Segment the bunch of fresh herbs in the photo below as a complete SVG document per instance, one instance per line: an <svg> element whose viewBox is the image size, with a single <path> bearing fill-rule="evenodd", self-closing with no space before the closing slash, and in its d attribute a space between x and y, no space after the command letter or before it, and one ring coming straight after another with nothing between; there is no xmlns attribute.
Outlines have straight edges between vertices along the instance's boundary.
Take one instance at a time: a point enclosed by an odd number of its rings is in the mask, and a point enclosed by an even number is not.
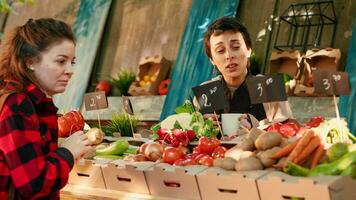
<svg viewBox="0 0 356 200"><path fill-rule="evenodd" d="M129 115L128 113L124 112L125 113L117 114L113 115L112 119L107 125L103 126L103 131L108 135L113 135L113 133L118 132L122 135L120 136L129 137L133 137L132 131L133 130L134 134L137 130L138 123L139 121L137 117L133 115ZM132 125L132 129L131 128L131 123Z"/></svg>
<svg viewBox="0 0 356 200"><path fill-rule="evenodd" d="M135 81L136 75L131 72L127 70L122 70L124 71L119 72L115 78L113 76L110 81L110 82L112 86L117 88L119 91L121 96L122 95L128 96L128 92L130 85Z"/></svg>

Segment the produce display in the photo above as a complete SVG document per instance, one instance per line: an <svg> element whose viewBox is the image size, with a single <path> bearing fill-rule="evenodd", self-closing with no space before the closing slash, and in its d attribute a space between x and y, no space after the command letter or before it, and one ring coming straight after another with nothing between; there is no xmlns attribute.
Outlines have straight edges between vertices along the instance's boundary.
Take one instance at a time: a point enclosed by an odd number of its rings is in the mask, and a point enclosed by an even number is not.
<svg viewBox="0 0 356 200"><path fill-rule="evenodd" d="M119 160L127 165L138 166L138 163L150 163L150 167L159 166L165 164L177 169L197 166L228 171L232 173L243 174L250 172L258 172L265 171L266 176L273 171L278 171L295 177L308 178L327 176L349 177L356 178L356 149L355 138L350 132L345 121L338 119L325 119L321 116L317 116L304 123L293 121L287 121L283 123L275 123L264 129L254 128L248 130L244 128L237 131L237 134L231 137L226 137L228 141L217 139L218 129L211 119L205 119L202 114L194 109L190 102L186 102L175 110L177 112L151 127L152 133L148 141L139 146L130 145L130 140L122 138L108 138L100 128L92 128L85 132L96 150L94 154L85 158L89 160L115 163ZM60 136L65 137L78 130L82 130L84 121L79 111L70 111L57 120L60 128ZM170 187L178 187L179 183L166 183ZM144 176L145 171L136 171ZM299 199L292 195L291 199ZM132 170L131 168L123 169L119 170ZM114 166L109 169L116 169Z"/></svg>

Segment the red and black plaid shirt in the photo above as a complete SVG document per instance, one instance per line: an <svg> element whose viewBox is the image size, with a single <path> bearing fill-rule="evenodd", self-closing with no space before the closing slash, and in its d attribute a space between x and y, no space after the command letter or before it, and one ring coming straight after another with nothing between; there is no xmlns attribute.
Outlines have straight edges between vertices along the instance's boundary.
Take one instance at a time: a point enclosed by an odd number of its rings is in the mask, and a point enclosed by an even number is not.
<svg viewBox="0 0 356 200"><path fill-rule="evenodd" d="M39 198L50 199L59 199L59 191L67 182L69 173L73 165L73 157L69 150L62 148L58 148L57 139L58 135L57 114L57 110L51 98L47 98L45 94L37 87L33 84L29 84L23 93L15 93L10 95L7 99L0 113L0 199L7 199L10 184L14 186L15 192L15 199L35 199Z"/></svg>

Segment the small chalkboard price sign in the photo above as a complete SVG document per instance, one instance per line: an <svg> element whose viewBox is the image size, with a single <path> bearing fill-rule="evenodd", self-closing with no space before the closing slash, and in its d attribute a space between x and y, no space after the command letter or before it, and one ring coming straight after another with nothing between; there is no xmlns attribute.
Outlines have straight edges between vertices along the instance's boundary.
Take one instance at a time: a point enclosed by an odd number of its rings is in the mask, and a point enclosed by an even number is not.
<svg viewBox="0 0 356 200"><path fill-rule="evenodd" d="M315 93L325 94L329 95L333 95L334 104L336 115L337 118L340 119L340 116L337 103L336 96L337 95L349 95L350 91L350 87L349 83L348 74L345 72L334 71L326 70L316 70L313 74L313 79L314 89Z"/></svg>
<svg viewBox="0 0 356 200"><path fill-rule="evenodd" d="M124 96L122 96L123 104L123 105L125 112L131 115L135 115L134 114L131 102L129 98L130 97Z"/></svg>
<svg viewBox="0 0 356 200"><path fill-rule="evenodd" d="M105 92L101 91L97 92L87 93L84 95L84 101L85 107L87 111L95 110L104 109L108 107L108 104L107 99L105 95Z"/></svg>
<svg viewBox="0 0 356 200"><path fill-rule="evenodd" d="M216 81L213 81L213 82L202 85L192 88L193 92L196 97L199 104L200 110L200 112L204 114L207 113L213 113L216 111L224 109L228 104L224 94L224 90L222 84L220 80Z"/></svg>
<svg viewBox="0 0 356 200"><path fill-rule="evenodd" d="M317 70L313 73L314 85L315 93L331 95L349 95L350 91L350 87L349 83L348 74L347 72L334 71L326 70Z"/></svg>
<svg viewBox="0 0 356 200"><path fill-rule="evenodd" d="M248 90L250 98L252 104L256 104L269 102L280 101L286 101L287 99L287 95L285 89L283 78L283 76L278 74L279 75L270 75L254 77L250 77L246 79L246 83Z"/></svg>
<svg viewBox="0 0 356 200"><path fill-rule="evenodd" d="M195 95L199 104L200 110L200 112L204 114L209 113L214 113L214 114L216 121L219 121L216 112L217 111L224 109L228 106L228 102L226 98L225 98L223 86L221 81L219 80L205 84L192 88L193 92ZM224 135L221 127L219 122L218 125L221 135L222 139L224 139Z"/></svg>
<svg viewBox="0 0 356 200"><path fill-rule="evenodd" d="M140 139L142 138L140 133L134 133L134 131L131 119L131 115L135 115L134 114L131 102L129 98L130 97L124 96L122 96L123 107L125 112L129 115L128 118L130 123L131 129L132 134L134 139Z"/></svg>
<svg viewBox="0 0 356 200"><path fill-rule="evenodd" d="M104 91L97 91L99 92L86 93L84 96L84 102L86 110L89 111L103 109L108 108L108 102ZM97 112L99 128L101 128L99 112Z"/></svg>

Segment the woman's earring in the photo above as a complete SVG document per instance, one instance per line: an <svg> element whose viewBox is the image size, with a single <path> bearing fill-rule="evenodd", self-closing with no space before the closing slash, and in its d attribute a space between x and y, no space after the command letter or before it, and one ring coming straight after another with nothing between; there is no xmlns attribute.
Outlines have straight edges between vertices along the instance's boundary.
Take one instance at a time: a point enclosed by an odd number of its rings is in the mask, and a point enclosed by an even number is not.
<svg viewBox="0 0 356 200"><path fill-rule="evenodd" d="M36 71L35 70L32 66L29 66L28 69L32 72Z"/></svg>
<svg viewBox="0 0 356 200"><path fill-rule="evenodd" d="M213 74L216 75L218 74L218 71L216 66L214 64L213 69Z"/></svg>

